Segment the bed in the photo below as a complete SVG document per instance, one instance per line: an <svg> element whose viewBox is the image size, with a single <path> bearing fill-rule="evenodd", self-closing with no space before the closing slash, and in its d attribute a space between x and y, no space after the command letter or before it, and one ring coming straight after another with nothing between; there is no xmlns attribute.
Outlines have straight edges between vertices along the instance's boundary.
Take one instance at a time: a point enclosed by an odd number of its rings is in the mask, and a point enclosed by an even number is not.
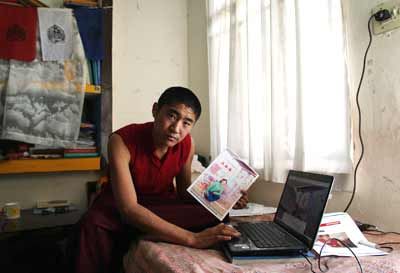
<svg viewBox="0 0 400 273"><path fill-rule="evenodd" d="M232 273L307 273L312 272L310 265L305 259L291 262L261 263L256 263L249 265L243 265L239 266L228 263L222 251L217 248L201 250L168 243L140 240L131 244L130 249L124 258L124 273L211 273L215 272ZM364 273L400 273L400 245L392 244L393 250L389 255L383 256L371 256L359 258ZM321 259L321 264L327 264L329 268L329 273L353 273L360 272L356 260L352 257L325 257ZM383 235L374 235L366 234L367 239L373 242L379 243L384 242L400 242L400 235L391 234ZM314 271L319 273L318 267L318 263L315 258L312 262Z"/></svg>

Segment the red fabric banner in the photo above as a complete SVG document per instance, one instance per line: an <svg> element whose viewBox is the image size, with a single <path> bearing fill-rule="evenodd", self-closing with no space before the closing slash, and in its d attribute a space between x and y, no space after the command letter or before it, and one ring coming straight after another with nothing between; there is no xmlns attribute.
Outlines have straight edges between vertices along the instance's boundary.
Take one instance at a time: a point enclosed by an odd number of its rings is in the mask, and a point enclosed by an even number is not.
<svg viewBox="0 0 400 273"><path fill-rule="evenodd" d="M13 59L30 62L35 59L36 53L36 40L37 18L37 12L36 8L17 7L6 5L0 5L0 58L3 59Z"/></svg>

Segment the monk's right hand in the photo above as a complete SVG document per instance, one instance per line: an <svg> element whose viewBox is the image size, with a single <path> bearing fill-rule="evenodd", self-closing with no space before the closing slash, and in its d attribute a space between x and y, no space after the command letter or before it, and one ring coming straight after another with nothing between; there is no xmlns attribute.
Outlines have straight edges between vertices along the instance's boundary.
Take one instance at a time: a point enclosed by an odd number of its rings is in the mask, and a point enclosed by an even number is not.
<svg viewBox="0 0 400 273"><path fill-rule="evenodd" d="M216 226L209 228L197 233L193 233L192 237L189 241L189 246L196 248L207 248L212 246L219 242L224 241L228 241L235 237L239 237L241 234L235 229L232 226L221 223Z"/></svg>

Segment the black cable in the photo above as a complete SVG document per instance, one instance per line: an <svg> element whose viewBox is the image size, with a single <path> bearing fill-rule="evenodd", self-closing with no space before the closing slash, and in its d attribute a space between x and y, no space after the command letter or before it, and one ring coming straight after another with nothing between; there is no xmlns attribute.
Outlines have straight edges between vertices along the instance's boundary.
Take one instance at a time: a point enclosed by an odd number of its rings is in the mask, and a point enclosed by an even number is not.
<svg viewBox="0 0 400 273"><path fill-rule="evenodd" d="M393 247L387 246L379 246L381 250L382 249L387 249L387 252L390 253L393 251Z"/></svg>
<svg viewBox="0 0 400 273"><path fill-rule="evenodd" d="M359 103L359 95L365 71L367 55L371 45L372 41L372 35L370 25L371 20L373 19L375 14L369 18L368 22L369 42L363 58L363 66L361 75L356 95L356 102L358 113L358 121L359 123L358 128L359 138L361 146L361 153L357 163L354 171L353 182L353 189L351 197L345 209L344 208L344 212L347 212L354 198L356 190L356 181L358 168L360 164L364 154L364 145L362 136L361 131L361 111Z"/></svg>
<svg viewBox="0 0 400 273"><path fill-rule="evenodd" d="M384 235L391 234L400 235L400 233L399 232L389 231L387 232L376 229L371 229L373 230L367 230L364 232L363 233L371 235Z"/></svg>
<svg viewBox="0 0 400 273"><path fill-rule="evenodd" d="M321 272L326 272L330 269L329 268L326 263L325 265L326 269L324 270L322 270L321 265L321 258L323 249L327 243L334 240L339 242L350 251L356 260L360 269L360 272L363 273L363 270L360 262L357 256L349 246L341 240L336 238L332 238L324 242L323 246L322 246L319 254L318 263L318 267Z"/></svg>
<svg viewBox="0 0 400 273"><path fill-rule="evenodd" d="M400 242L383 242L385 243L380 243L377 245L381 246L392 245L396 244L400 244Z"/></svg>
<svg viewBox="0 0 400 273"><path fill-rule="evenodd" d="M327 264L325 264L326 269L324 270L326 271L322 270L321 265L321 261L322 253L323 249L325 246L331 239L330 239L326 241L325 241L320 250L320 251L318 259L318 267L321 272L327 272L329 270L329 266L328 268Z"/></svg>
<svg viewBox="0 0 400 273"><path fill-rule="evenodd" d="M300 253L307 261L310 265L310 270L312 273L316 273L313 269L313 264L312 263L306 255L303 254L305 253L300 252Z"/></svg>
<svg viewBox="0 0 400 273"><path fill-rule="evenodd" d="M389 245L400 244L400 242L385 242L383 243L379 243L378 245L380 249L387 249L388 254L389 253L393 251L395 249L391 246Z"/></svg>
<svg viewBox="0 0 400 273"><path fill-rule="evenodd" d="M362 233L374 236L377 236L391 234L400 235L400 233L399 232L389 231L387 232L376 229L369 229L371 230L367 230L364 232ZM395 245L400 244L400 241L395 241L397 242L388 242L378 243L379 248L384 249L388 249L388 251L389 253L393 251L393 247L387 245Z"/></svg>

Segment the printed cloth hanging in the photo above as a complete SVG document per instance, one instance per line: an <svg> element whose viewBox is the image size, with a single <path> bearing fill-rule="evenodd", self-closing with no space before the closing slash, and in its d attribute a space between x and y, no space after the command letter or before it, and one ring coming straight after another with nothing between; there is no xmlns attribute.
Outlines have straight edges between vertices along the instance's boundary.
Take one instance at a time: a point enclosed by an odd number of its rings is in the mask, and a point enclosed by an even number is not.
<svg viewBox="0 0 400 273"><path fill-rule="evenodd" d="M49 61L69 59L72 53L72 9L38 8L38 14L40 37L43 61Z"/></svg>
<svg viewBox="0 0 400 273"><path fill-rule="evenodd" d="M104 57L104 50L103 27L103 10L99 8L75 8L74 13L78 24L79 30L85 50L86 56L89 60L102 60Z"/></svg>
<svg viewBox="0 0 400 273"><path fill-rule="evenodd" d="M9 73L9 61L7 60L0 59L0 136L2 131L2 126L4 107L5 98L7 83L7 81Z"/></svg>
<svg viewBox="0 0 400 273"><path fill-rule="evenodd" d="M34 60L36 53L36 39L37 13L36 8L17 7L5 5L0 5L0 59L13 59L30 62Z"/></svg>
<svg viewBox="0 0 400 273"><path fill-rule="evenodd" d="M8 139L49 146L73 146L78 138L84 99L84 89L87 70L82 42L78 30L76 20L72 19L73 42L71 59L63 61L41 61L39 34L36 42L38 48L35 60L30 63L12 60L9 63L9 69L4 62L0 64L0 97L4 98L1 138Z"/></svg>

